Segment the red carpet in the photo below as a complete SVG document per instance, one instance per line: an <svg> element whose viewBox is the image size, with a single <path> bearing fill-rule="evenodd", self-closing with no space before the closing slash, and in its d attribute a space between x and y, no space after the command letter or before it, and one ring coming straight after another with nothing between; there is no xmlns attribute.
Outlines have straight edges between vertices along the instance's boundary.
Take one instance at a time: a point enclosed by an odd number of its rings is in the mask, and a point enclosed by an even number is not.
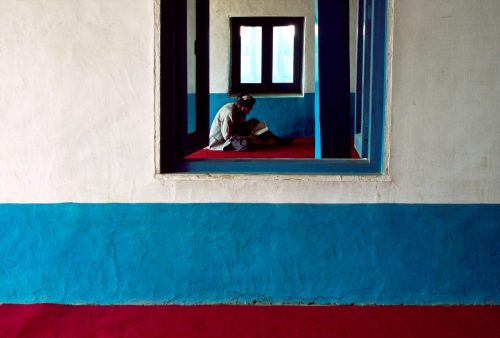
<svg viewBox="0 0 500 338"><path fill-rule="evenodd" d="M202 149L187 156L186 159L237 159L262 158L266 159L270 158L309 159L314 158L315 152L314 138L300 138L295 140L291 145L282 147L270 143L261 145L257 150L243 152L223 151L215 151L206 149ZM351 153L351 158L360 158L354 147L353 141L352 140Z"/></svg>
<svg viewBox="0 0 500 338"><path fill-rule="evenodd" d="M287 146L277 146L272 143L260 145L258 149L256 150L242 152L226 151L216 151L205 149L200 150L185 157L188 159L219 159L252 158L291 158L295 159L304 158L314 158L314 138L308 138L306 139L295 139L291 145Z"/></svg>
<svg viewBox="0 0 500 338"><path fill-rule="evenodd" d="M197 337L236 337L240 338L253 337L306 337L311 338L334 337L486 337L491 338L500 337L500 306L363 306L204 306L72 306L38 304L34 305L0 305L0 337L153 337L174 337L178 338Z"/></svg>

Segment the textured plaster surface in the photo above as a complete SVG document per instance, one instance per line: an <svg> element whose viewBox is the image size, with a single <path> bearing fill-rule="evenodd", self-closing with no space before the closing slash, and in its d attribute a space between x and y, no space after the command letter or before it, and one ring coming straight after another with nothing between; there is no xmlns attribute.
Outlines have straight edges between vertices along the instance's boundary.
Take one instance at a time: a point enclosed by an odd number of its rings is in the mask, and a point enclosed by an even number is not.
<svg viewBox="0 0 500 338"><path fill-rule="evenodd" d="M159 103L155 98L154 18L153 0L78 0L61 2L56 0L25 1L1 0L0 8L0 202L164 202L369 203L500 203L500 117L498 113L500 85L500 49L499 30L500 1L492 0L477 1L457 0L452 2L443 0L397 0L394 13L394 59L392 71L390 141L390 179L382 178L225 175L155 175L155 109ZM254 2L248 1L248 8L255 8Z"/></svg>
<svg viewBox="0 0 500 338"><path fill-rule="evenodd" d="M497 242L500 237L500 205L394 205L364 204L360 205L234 204L28 204L0 205L0 248L7 253L0 261L0 303L138 304L157 303L191 304L196 303L233 303L394 304L500 304L500 250Z"/></svg>

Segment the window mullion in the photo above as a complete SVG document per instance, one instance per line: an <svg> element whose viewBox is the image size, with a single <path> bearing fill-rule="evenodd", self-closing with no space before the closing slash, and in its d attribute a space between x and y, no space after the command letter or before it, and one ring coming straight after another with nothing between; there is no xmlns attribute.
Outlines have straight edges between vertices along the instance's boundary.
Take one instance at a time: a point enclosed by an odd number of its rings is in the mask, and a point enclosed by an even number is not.
<svg viewBox="0 0 500 338"><path fill-rule="evenodd" d="M273 26L269 24L263 24L262 51L262 83L266 88L270 88L272 84L272 70L273 48Z"/></svg>
<svg viewBox="0 0 500 338"><path fill-rule="evenodd" d="M295 28L296 32L294 40L294 72L293 87L296 88L296 91L299 92L303 89L301 88L302 80L302 76L303 54L303 35L302 33L304 29L304 24L303 19L295 24Z"/></svg>

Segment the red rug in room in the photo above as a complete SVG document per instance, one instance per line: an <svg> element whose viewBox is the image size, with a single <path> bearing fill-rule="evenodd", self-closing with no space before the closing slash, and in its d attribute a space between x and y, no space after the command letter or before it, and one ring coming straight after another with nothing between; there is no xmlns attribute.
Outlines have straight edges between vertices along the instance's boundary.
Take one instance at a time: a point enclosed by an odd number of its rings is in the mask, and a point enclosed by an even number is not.
<svg viewBox="0 0 500 338"><path fill-rule="evenodd" d="M241 152L227 151L217 151L206 149L202 149L186 156L186 159L315 159L315 145L314 138L297 138L291 145L285 146L278 146L272 143L260 145L258 149L250 151ZM353 139L351 142L351 158L360 158L354 146Z"/></svg>
<svg viewBox="0 0 500 338"><path fill-rule="evenodd" d="M203 159L226 158L314 158L314 138L298 138L291 144L287 146L278 146L273 143L260 144L257 149L249 151L223 151L204 149L199 150L187 156L186 159Z"/></svg>
<svg viewBox="0 0 500 338"><path fill-rule="evenodd" d="M297 138L291 145L285 146L278 146L273 143L263 144L258 146L258 149L244 152L226 151L217 151L206 149L202 149L186 156L186 159L229 159L254 158L252 159L262 158L266 159L273 158L310 159L314 158L314 138Z"/></svg>

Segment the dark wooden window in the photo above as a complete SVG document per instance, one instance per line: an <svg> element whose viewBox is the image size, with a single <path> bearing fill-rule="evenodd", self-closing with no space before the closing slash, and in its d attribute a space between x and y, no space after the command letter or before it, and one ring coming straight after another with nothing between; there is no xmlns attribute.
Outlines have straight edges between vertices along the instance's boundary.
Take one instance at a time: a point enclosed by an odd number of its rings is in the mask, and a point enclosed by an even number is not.
<svg viewBox="0 0 500 338"><path fill-rule="evenodd" d="M230 21L231 36L229 93L234 95L243 93L260 94L302 94L303 90L302 78L303 68L303 53L304 17L232 17ZM259 46L251 46L261 54L256 56L259 64L258 75L251 81L245 81L244 71L248 68L242 55L242 49L245 45L245 36L242 40L243 31L249 28L259 32ZM280 58L279 40L278 31L284 28L292 28L293 35L287 44L293 46L285 46L281 49L289 49L287 58L291 62L287 67L288 76L286 80L276 75L276 68L283 66L284 58Z"/></svg>

